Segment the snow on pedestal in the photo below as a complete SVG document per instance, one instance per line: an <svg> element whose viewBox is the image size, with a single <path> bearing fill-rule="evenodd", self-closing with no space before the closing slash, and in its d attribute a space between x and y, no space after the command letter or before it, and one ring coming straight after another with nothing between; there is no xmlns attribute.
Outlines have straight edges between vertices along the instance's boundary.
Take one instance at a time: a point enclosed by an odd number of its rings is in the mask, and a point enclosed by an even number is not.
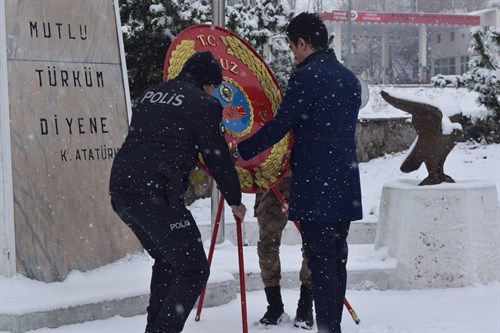
<svg viewBox="0 0 500 333"><path fill-rule="evenodd" d="M381 198L379 219L375 243L375 248L388 247L390 255L397 259L398 265L395 274L391 277L390 285L396 289L460 287L478 282L484 283L499 279L500 251L500 219L498 195L495 184L491 181L471 180L428 186L418 186L419 180L402 179L388 182L384 185Z"/></svg>

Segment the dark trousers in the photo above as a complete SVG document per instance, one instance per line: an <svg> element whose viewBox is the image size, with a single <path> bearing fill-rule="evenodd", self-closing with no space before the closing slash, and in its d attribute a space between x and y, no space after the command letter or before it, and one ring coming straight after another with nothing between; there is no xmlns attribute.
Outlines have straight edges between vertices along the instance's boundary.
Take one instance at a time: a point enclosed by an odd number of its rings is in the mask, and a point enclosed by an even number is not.
<svg viewBox="0 0 500 333"><path fill-rule="evenodd" d="M351 222L333 222L329 223L309 222L305 222L300 224L303 243L303 245L311 274L315 306L316 318L318 329L318 333L341 333L341 323L343 307L343 302L345 295L347 274L346 270L346 266L348 254L348 248L346 240Z"/></svg>
<svg viewBox="0 0 500 333"><path fill-rule="evenodd" d="M111 199L113 208L119 216L135 234L144 248L154 260L151 281L146 333L178 333L182 331L186 320L208 279L209 273L209 267L202 243L200 232L190 212L182 204L171 208L164 197L152 197L132 195L113 195Z"/></svg>

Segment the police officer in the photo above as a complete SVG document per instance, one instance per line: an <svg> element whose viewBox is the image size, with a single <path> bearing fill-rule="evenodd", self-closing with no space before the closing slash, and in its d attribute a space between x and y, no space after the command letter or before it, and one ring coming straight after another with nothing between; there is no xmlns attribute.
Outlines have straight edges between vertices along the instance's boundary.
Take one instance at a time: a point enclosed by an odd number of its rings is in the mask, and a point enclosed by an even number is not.
<svg viewBox="0 0 500 333"><path fill-rule="evenodd" d="M221 124L222 106L213 96L214 88L222 82L222 71L219 63L210 52L197 52L188 59L181 72L175 79L155 85L143 93L133 114L128 134L113 163L110 180L111 202L114 210L133 232L154 260L151 282L146 333L177 333L182 331L186 320L209 276L209 268L198 228L191 214L184 204L183 197L188 185L188 174L195 165L199 152L235 216L243 219L247 209L241 202L241 192L239 180L225 141Z"/></svg>

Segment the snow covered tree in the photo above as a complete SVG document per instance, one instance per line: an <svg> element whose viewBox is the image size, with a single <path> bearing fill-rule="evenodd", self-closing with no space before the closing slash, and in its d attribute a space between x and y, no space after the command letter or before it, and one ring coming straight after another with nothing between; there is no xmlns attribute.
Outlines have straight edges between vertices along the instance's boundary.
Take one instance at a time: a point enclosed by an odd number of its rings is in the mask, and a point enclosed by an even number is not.
<svg viewBox="0 0 500 333"><path fill-rule="evenodd" d="M496 1L496 7L498 7L498 0L472 0L474 1L466 0L429 0L425 1L419 0L412 0L417 8L417 11L421 12L434 13L462 13L494 7Z"/></svg>
<svg viewBox="0 0 500 333"><path fill-rule="evenodd" d="M165 56L172 40L179 32L193 24L212 22L212 15L211 0L122 0L120 11L127 63L130 89L132 100L137 99L145 89L153 84L161 81ZM226 8L226 27L235 32L250 43L259 53L265 57L281 85L285 87L292 65L291 53L284 37L278 38L288 21L288 16L280 0L257 0L255 8L242 2L234 6Z"/></svg>
<svg viewBox="0 0 500 333"><path fill-rule="evenodd" d="M226 8L226 27L233 31L252 45L260 55L264 57L268 63L283 89L285 89L288 78L293 65L293 60L284 34L284 30L288 22L289 16L280 0L257 0L256 5L252 7L251 5L241 2L233 6Z"/></svg>
<svg viewBox="0 0 500 333"><path fill-rule="evenodd" d="M485 31L480 27L471 28L471 34L472 38L469 50L473 55L469 62L470 70L463 75L465 79L467 87L471 90L479 93L478 102L493 112L496 119L500 121L500 29L492 27Z"/></svg>
<svg viewBox="0 0 500 333"><path fill-rule="evenodd" d="M415 0L351 0L352 10L365 11L372 11L401 12L401 11L406 12L411 11L411 9ZM349 0L338 0L338 8L346 10L348 8L348 4Z"/></svg>
<svg viewBox="0 0 500 333"><path fill-rule="evenodd" d="M165 56L171 42L177 33L191 25L211 21L211 8L209 0L123 0L120 7L120 12L131 96L132 100L138 98L143 91L153 84L161 81Z"/></svg>

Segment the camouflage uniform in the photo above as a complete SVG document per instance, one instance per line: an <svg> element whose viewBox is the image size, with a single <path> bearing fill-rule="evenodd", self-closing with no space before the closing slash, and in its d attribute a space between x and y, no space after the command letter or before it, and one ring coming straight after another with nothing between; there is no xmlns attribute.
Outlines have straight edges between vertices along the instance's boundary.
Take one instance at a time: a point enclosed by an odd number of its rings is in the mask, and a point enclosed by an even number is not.
<svg viewBox="0 0 500 333"><path fill-rule="evenodd" d="M281 268L279 252L283 230L288 222L287 217L282 211L282 207L281 203L273 191L271 190L256 195L255 213L258 221L259 229L259 240L257 246L262 281L265 287L272 287L280 285L281 275ZM302 284L309 289L311 288L311 281L310 272L307 266L307 262L303 253L302 267L300 271L299 278ZM286 176L277 186L284 198L288 200L290 176Z"/></svg>

